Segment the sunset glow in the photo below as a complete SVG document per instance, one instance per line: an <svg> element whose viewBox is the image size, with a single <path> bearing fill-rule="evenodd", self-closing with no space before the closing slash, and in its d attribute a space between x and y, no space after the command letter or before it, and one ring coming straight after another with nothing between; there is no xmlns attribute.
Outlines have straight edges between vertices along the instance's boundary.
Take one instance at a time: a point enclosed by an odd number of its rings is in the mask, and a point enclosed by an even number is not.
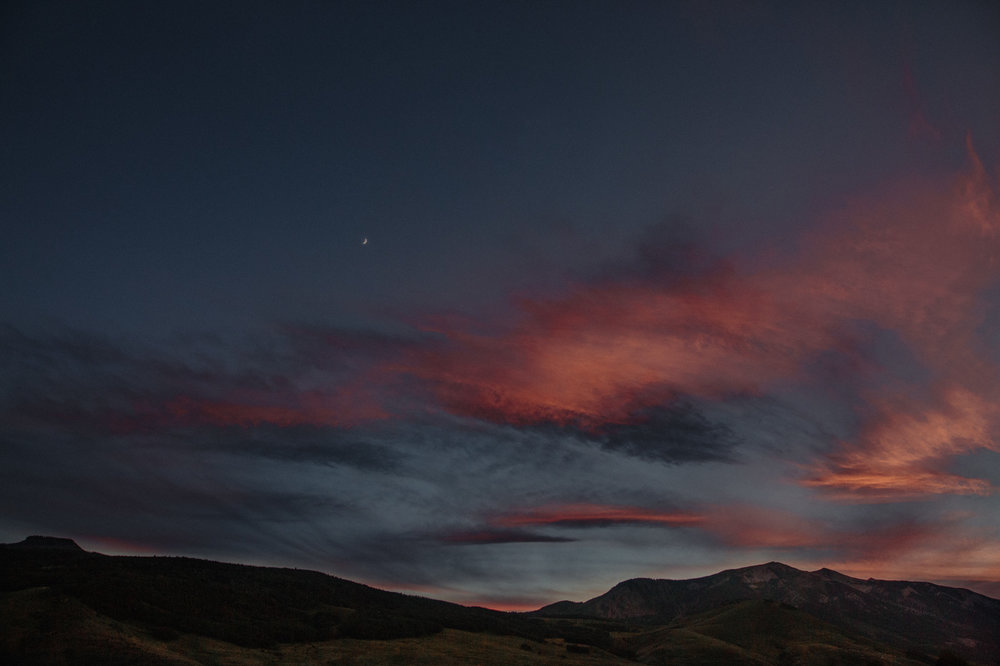
<svg viewBox="0 0 1000 666"><path fill-rule="evenodd" d="M400 590L516 610L598 594L628 577L679 577L776 560L805 569L834 568L852 576L951 582L1000 591L1000 84L1000 17L983 3L749 3L469 3L432 3L312 3L241 10L17 3L5 27L0 131L9 152L0 215L8 224L0 251L0 486L3 542L46 533L117 552L181 554L309 568Z"/></svg>

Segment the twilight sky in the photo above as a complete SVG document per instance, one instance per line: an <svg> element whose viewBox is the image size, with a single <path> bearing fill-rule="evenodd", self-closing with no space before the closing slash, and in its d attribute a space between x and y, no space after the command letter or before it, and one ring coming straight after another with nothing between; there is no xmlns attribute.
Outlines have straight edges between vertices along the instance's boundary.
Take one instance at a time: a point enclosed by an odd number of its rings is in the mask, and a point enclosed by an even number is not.
<svg viewBox="0 0 1000 666"><path fill-rule="evenodd" d="M173 554L316 569L386 588L497 608L526 609L561 599L584 600L631 576L685 578L770 560L869 577L931 580L1000 595L1000 9L987 2L182 2L7 2L0 13L0 542L39 533L66 536L100 552Z"/></svg>

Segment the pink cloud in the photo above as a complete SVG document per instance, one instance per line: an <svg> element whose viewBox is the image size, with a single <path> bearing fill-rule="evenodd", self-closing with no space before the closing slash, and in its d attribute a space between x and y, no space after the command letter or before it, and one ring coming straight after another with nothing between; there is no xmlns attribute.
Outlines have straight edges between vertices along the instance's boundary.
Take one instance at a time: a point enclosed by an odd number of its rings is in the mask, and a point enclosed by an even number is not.
<svg viewBox="0 0 1000 666"><path fill-rule="evenodd" d="M104 418L117 429L198 425L321 425L341 427L438 411L510 425L561 424L596 431L633 422L640 411L686 396L710 400L735 395L762 395L777 386L800 385L822 390L829 379L810 377L814 360L832 351L855 362L849 380L861 424L857 435L805 467L800 483L839 499L878 501L941 493L982 494L993 491L989 483L947 472L949 459L983 448L1000 450L993 433L1000 424L998 370L989 342L981 338L986 290L1000 279L1000 210L996 189L969 141L969 172L959 179L902 183L851 203L827 216L821 229L805 237L798 252L782 257L752 257L740 264L720 262L692 272L659 270L574 284L561 297L520 301L518 318L500 327L452 319L425 320L428 339L404 343L381 338L374 347L359 339L333 339L322 349L335 356L346 348L366 350L333 372L301 382L289 377L278 389L204 389L178 392L159 404L148 399L131 413L110 412ZM926 376L918 382L896 374L875 355L863 356L856 328L860 321L892 334ZM660 261L684 261L675 253Z"/></svg>
<svg viewBox="0 0 1000 666"><path fill-rule="evenodd" d="M697 526L703 521L703 517L697 514L680 511L662 512L641 507L582 503L543 506L504 514L493 519L492 524L505 527L515 527L557 525L567 527L584 527L598 525L625 524L644 524L676 527Z"/></svg>
<svg viewBox="0 0 1000 666"><path fill-rule="evenodd" d="M860 433L808 469L801 482L840 498L877 499L914 497L922 494L991 492L990 484L941 471L946 459L982 448L1000 450L991 435L998 422L997 366L979 332L986 308L983 292L998 281L1000 214L995 189L969 143L970 172L958 180L903 183L849 205L829 216L821 230L804 239L798 255L739 271L725 265L690 280L614 280L577 285L559 299L522 302L522 318L500 334L471 333L458 326L438 328L450 344L406 360L397 369L424 380L442 406L453 413L505 423L569 423L598 430L605 424L626 423L638 409L668 401L679 394L711 399L734 394L760 394L779 383L810 384L809 362L827 352L855 353L851 329L861 320L893 334L929 378L917 387L874 357L858 361L854 392L865 408Z"/></svg>

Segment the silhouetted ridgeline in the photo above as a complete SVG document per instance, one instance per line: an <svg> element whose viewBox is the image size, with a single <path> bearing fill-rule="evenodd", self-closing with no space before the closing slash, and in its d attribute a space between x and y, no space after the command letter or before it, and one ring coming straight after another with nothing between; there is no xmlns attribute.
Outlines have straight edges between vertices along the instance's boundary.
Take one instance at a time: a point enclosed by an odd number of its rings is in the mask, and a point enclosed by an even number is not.
<svg viewBox="0 0 1000 666"><path fill-rule="evenodd" d="M67 538L34 535L27 537L23 541L12 544L0 544L0 548L20 550L26 549L31 550L53 550L82 553L85 552L74 540Z"/></svg>
<svg viewBox="0 0 1000 666"><path fill-rule="evenodd" d="M634 579L622 582L604 594L583 603L561 601L534 612L537 617L591 617L662 624L741 600L772 600L803 611L842 630L887 644L901 646L913 654L937 654L941 648L989 663L1000 663L1000 601L971 591L921 582L866 580L852 578L828 569L806 572L776 562L726 571L706 577L688 580Z"/></svg>
<svg viewBox="0 0 1000 666"><path fill-rule="evenodd" d="M256 567L180 557L109 556L82 551L72 540L33 536L20 543L0 546L0 663L44 664L111 663L177 664L208 660L229 663L322 663L363 657L373 664L383 658L419 663L559 663L800 664L1000 664L1000 601L964 590L923 583L854 579L826 569L808 573L775 562L690 580L628 579L590 602L558 602L529 614L506 613L384 591L317 572L283 568Z"/></svg>
<svg viewBox="0 0 1000 666"><path fill-rule="evenodd" d="M317 572L296 569L257 567L180 557L109 556L82 551L72 540L35 537L0 549L3 566L0 582L2 592L38 587L46 587L79 600L96 611L117 620L137 622L166 634L171 631L200 634L245 646L261 647L290 642L319 641L340 637L387 639L428 635L450 628L473 632L492 632L539 640L557 634L559 625L535 618L385 591ZM612 648L607 631L581 630L573 624L567 632L575 642Z"/></svg>

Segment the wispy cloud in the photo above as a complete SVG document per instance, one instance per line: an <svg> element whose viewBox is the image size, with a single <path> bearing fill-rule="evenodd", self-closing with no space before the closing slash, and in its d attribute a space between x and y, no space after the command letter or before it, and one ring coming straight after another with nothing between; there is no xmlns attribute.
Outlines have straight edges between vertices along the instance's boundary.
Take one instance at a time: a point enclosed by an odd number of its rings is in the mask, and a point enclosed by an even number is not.
<svg viewBox="0 0 1000 666"><path fill-rule="evenodd" d="M549 551L625 535L650 561L670 543L682 557L710 552L783 553L810 562L818 556L878 572L878 553L892 553L914 571L943 576L947 555L968 578L988 576L996 535L973 539L971 522L906 518L874 526L867 511L930 498L989 502L995 482L953 465L959 458L983 450L998 451L997 358L985 329L1000 250L1000 222L994 186L970 145L968 174L949 182L905 183L836 211L793 250L730 258L715 257L689 238L657 231L643 241L632 265L604 267L547 298L522 298L504 321L417 315L397 333L289 325L241 342L196 337L159 347L64 330L30 333L7 326L0 331L0 432L7 457L1 494L9 506L23 506L43 487L48 498L20 510L21 520L105 538L224 549L235 543L263 550L274 541L291 557L369 579L381 577L434 586L449 577L516 581L513 563L498 569L498 549L549 556ZM604 570L582 555L561 576ZM101 515L106 506L124 506L112 526ZM833 504L852 517L833 522L826 511ZM945 538L966 544L961 552L936 543ZM726 487L705 488L728 469Z"/></svg>
<svg viewBox="0 0 1000 666"><path fill-rule="evenodd" d="M575 541L571 538L545 535L522 530L486 528L478 530L461 530L446 532L434 537L443 543L461 545L474 545L512 543L557 543Z"/></svg>
<svg viewBox="0 0 1000 666"><path fill-rule="evenodd" d="M541 526L570 527L605 527L615 525L650 525L676 527L682 527L702 524L704 518L697 514L682 512L666 512L635 506L620 506L589 504L567 504L531 508L498 516L493 519L493 524L506 527Z"/></svg>

